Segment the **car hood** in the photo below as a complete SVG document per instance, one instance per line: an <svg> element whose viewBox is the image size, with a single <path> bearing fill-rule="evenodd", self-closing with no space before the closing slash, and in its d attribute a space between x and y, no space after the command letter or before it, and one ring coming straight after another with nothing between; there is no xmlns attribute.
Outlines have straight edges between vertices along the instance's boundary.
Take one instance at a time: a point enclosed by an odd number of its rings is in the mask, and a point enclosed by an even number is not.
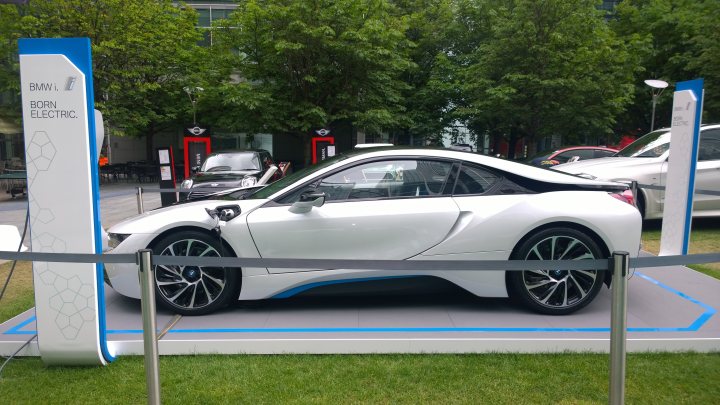
<svg viewBox="0 0 720 405"><path fill-rule="evenodd" d="M215 182L220 183L239 182L246 176L256 176L262 173L258 170L242 170L244 171L220 172L204 172L198 173L192 178L193 182L193 186L202 185Z"/></svg>
<svg viewBox="0 0 720 405"><path fill-rule="evenodd" d="M594 174L600 174L605 171L609 170L642 166L646 164L654 164L658 162L657 158L617 157L608 157L604 158L576 161L578 162L567 163L554 166L551 169L573 174L583 173Z"/></svg>
<svg viewBox="0 0 720 405"><path fill-rule="evenodd" d="M662 171L663 158L643 158L621 157L611 157L586 161L582 161L555 166L551 169L581 176L590 176L599 180L606 180L626 182L629 181L648 182L652 184L657 181L657 177Z"/></svg>
<svg viewBox="0 0 720 405"><path fill-rule="evenodd" d="M189 226L197 226L211 230L215 225L215 220L207 213L206 209L213 209L219 206L236 205L240 206L241 216L253 210L268 201L261 199L231 201L225 200L205 200L166 207L146 212L121 222L108 229L108 233L123 234L158 234L172 227ZM241 217L233 220L243 220Z"/></svg>

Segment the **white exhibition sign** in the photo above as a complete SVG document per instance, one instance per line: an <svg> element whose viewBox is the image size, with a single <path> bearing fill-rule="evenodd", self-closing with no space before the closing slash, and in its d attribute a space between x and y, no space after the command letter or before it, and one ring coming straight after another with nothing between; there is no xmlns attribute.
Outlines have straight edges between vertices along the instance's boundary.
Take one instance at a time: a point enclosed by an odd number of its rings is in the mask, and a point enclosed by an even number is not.
<svg viewBox="0 0 720 405"><path fill-rule="evenodd" d="M666 185L662 226L660 255L684 255L688 253L689 238L692 219L693 197L695 186L695 176L699 143L699 132L701 119L703 88L703 79L695 80L677 83L673 101L670 150L666 180Z"/></svg>
<svg viewBox="0 0 720 405"><path fill-rule="evenodd" d="M26 155L31 240L33 252L72 253L101 253L102 245L100 234L97 162L98 157L95 133L95 116L93 112L92 77L89 38L59 38L55 39L23 39L19 40L22 100ZM103 364L113 358L106 348L102 265L79 263L34 262L33 266L38 344L43 361L47 364Z"/></svg>

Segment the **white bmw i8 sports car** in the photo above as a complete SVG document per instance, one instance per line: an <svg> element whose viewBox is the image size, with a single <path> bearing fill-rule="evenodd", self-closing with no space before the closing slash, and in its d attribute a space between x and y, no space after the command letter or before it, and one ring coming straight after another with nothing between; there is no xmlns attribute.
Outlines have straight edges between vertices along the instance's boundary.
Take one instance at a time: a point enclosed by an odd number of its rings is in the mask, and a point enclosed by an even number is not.
<svg viewBox="0 0 720 405"><path fill-rule="evenodd" d="M373 148L342 154L260 188L230 191L205 199L154 210L117 224L109 230L112 253L134 253L141 249L152 249L155 255L260 258L387 260L575 260L607 258L614 251L626 251L635 257L640 247L641 218L626 184L602 182L471 153L448 150ZM598 270L541 270L513 271L423 270L413 271L326 269L246 268L238 269L189 265L155 266L156 297L160 303L179 314L198 315L214 312L235 300L253 300L287 297L321 286L414 276L442 278L476 295L486 297L510 297L539 313L568 314L588 305L609 280L609 273ZM106 264L106 280L121 295L140 298L137 268L133 264Z"/></svg>

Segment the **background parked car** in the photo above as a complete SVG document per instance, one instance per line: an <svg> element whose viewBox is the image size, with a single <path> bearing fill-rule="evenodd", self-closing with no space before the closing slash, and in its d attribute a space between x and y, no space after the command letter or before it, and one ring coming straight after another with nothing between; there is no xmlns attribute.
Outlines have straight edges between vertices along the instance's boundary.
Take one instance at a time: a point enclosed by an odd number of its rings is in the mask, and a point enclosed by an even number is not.
<svg viewBox="0 0 720 405"><path fill-rule="evenodd" d="M619 181L636 181L640 184L665 186L671 136L670 128L665 128L647 134L621 150L615 157L570 163L553 167L554 169L588 178ZM695 179L695 190L703 190L720 191L720 124L701 126L699 151ZM640 188L637 201L638 206L645 219L662 218L664 203L664 191ZM693 212L694 217L720 216L720 196L705 194L695 194Z"/></svg>
<svg viewBox="0 0 720 405"><path fill-rule="evenodd" d="M272 157L267 150L245 150L243 151L224 151L213 153L206 158L199 171L181 184L181 188L192 189L183 199L197 199L229 188L244 187L253 187L258 181L274 164ZM280 170L273 175L268 183L281 177Z"/></svg>
<svg viewBox="0 0 720 405"><path fill-rule="evenodd" d="M447 148L454 150L464 151L468 152L472 152L473 150L472 146L469 144L454 144L450 146Z"/></svg>
<svg viewBox="0 0 720 405"><path fill-rule="evenodd" d="M568 161L577 155L578 160L583 160L607 157L614 155L619 150L607 147L593 146L575 146L573 147L567 147L555 150L550 150L541 152L526 160L526 163L540 167L548 167L568 162Z"/></svg>

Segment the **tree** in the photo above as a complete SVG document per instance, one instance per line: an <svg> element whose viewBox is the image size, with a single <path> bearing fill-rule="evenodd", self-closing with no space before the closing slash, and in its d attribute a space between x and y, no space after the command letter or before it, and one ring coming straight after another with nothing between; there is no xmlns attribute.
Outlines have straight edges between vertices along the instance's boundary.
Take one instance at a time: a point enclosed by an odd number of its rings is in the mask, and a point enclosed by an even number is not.
<svg viewBox="0 0 720 405"><path fill-rule="evenodd" d="M631 99L632 75L635 65L622 42L616 38L592 0L490 0L484 5L482 18L490 25L488 36L467 57L467 65L461 72L463 86L460 113L474 130L506 136L510 145L510 157L513 157L515 143L520 139L534 140L538 138L557 134L576 141L583 135L603 135L611 132L615 117Z"/></svg>
<svg viewBox="0 0 720 405"><path fill-rule="evenodd" d="M19 27L20 11L18 6L3 4L0 7L0 96L4 94L9 98L18 98L14 96L19 94L19 67L17 55L17 40L19 36ZM19 101L11 102L9 100L0 104L0 117L6 117L10 119L19 119L21 112L21 107Z"/></svg>
<svg viewBox="0 0 720 405"><path fill-rule="evenodd" d="M452 100L457 94L457 84L455 80L455 67L450 57L452 42L450 33L455 27L452 0L394 0L398 18L405 18L408 23L405 35L412 45L409 49L409 57L413 63L401 76L407 87L403 94L404 118L400 123L399 130L407 136L412 135L437 143L442 137L442 133L452 120Z"/></svg>
<svg viewBox="0 0 720 405"><path fill-rule="evenodd" d="M21 7L24 15L20 18L18 29L21 37L90 37L92 46L94 86L96 106L112 124L114 131L134 136L145 136L148 144L147 157L153 159L152 138L157 132L174 127L187 119L190 104L183 89L194 69L194 55L198 50L199 33L195 27L196 15L193 9L176 7L171 0L154 1L132 0L32 0L28 6Z"/></svg>
<svg viewBox="0 0 720 405"><path fill-rule="evenodd" d="M390 4L383 0L303 0L295 1L273 0L248 0L241 3L219 31L215 51L235 80L225 80L218 88L216 98L225 108L226 115L224 123L231 129L243 129L249 132L272 132L289 134L300 139L305 147L305 161L309 162L311 129L330 127L343 120L373 132L400 124L403 110L402 90L406 87L399 76L411 63L406 56L408 44L403 35L405 27L401 19L393 17Z"/></svg>
<svg viewBox="0 0 720 405"><path fill-rule="evenodd" d="M714 0L627 0L617 5L617 19L612 28L628 43L632 44L640 60L641 69L636 72L635 79L637 100L621 118L621 125L625 128L636 128L649 129L651 110L651 90L643 83L643 79L662 79L672 84L659 100L656 117L656 128L670 125L672 98L672 86L677 82L703 77L705 81L704 110L703 122L714 122L720 119L720 32L717 27L718 2Z"/></svg>

